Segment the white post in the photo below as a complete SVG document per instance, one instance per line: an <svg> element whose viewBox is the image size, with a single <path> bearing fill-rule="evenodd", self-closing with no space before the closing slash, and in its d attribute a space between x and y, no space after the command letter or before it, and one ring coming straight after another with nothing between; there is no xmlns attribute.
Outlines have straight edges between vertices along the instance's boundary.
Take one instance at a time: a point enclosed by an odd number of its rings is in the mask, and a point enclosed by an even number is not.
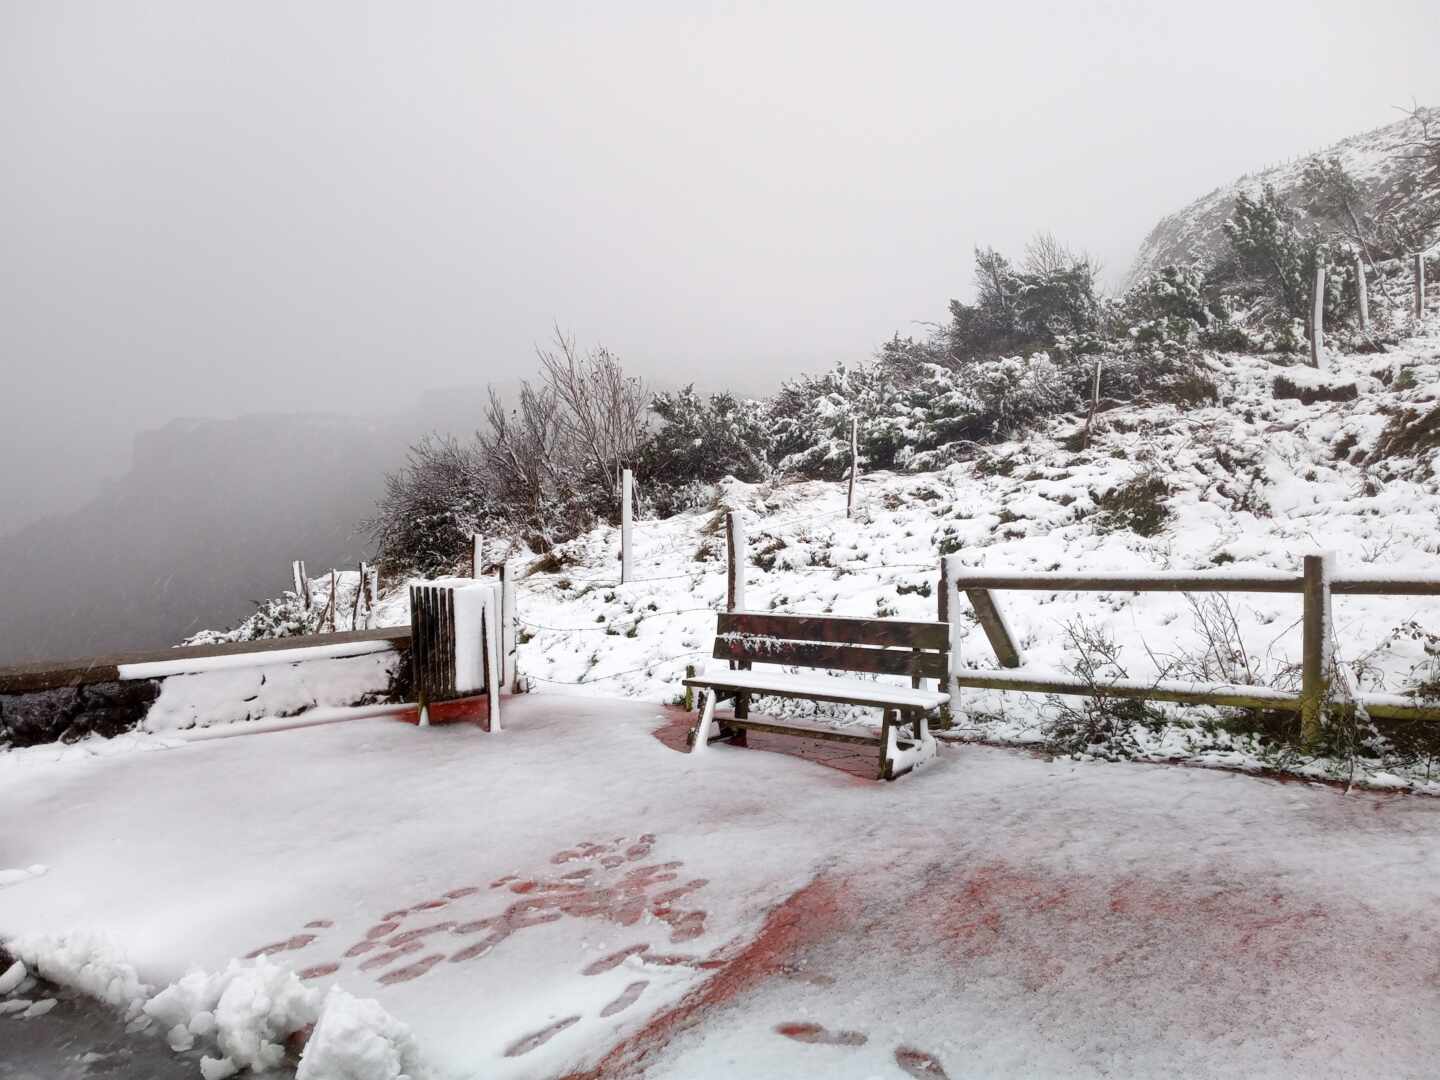
<svg viewBox="0 0 1440 1080"><path fill-rule="evenodd" d="M500 641L502 657L502 670L504 685L508 691L513 691L517 679L516 666L517 655L515 625L515 585L510 573L509 562L501 561L499 568L501 591L501 626Z"/></svg>
<svg viewBox="0 0 1440 1080"><path fill-rule="evenodd" d="M726 517L727 541L727 611L746 611L745 585L747 554L747 543L743 520L736 511L728 511Z"/></svg>
<svg viewBox="0 0 1440 1080"><path fill-rule="evenodd" d="M950 647L946 691L950 696L950 706L952 715L959 701L958 675L959 671L959 647L961 632L961 623L956 593L956 583L960 568L958 555L942 556L941 576L941 587L943 595L943 603L940 609L943 617L950 627Z"/></svg>
<svg viewBox="0 0 1440 1080"><path fill-rule="evenodd" d="M1323 354L1325 270L1322 265L1316 269L1313 299L1310 350L1311 366L1317 368L1323 367Z"/></svg>
<svg viewBox="0 0 1440 1080"><path fill-rule="evenodd" d="M853 515L853 511L856 481L858 469L858 419L852 418L850 424L850 454L851 462L847 496L847 519Z"/></svg>
<svg viewBox="0 0 1440 1080"><path fill-rule="evenodd" d="M1362 333L1368 333L1369 327L1368 292L1366 273L1363 258L1358 249L1355 253L1355 269L1357 282L1358 310L1360 329Z"/></svg>
<svg viewBox="0 0 1440 1080"><path fill-rule="evenodd" d="M631 469L625 468L622 473L621 541L621 582L625 583L631 580L632 574L632 505L633 475Z"/></svg>
<svg viewBox="0 0 1440 1080"><path fill-rule="evenodd" d="M483 534L475 533L472 537L472 570L471 577L478 580L481 576L483 565Z"/></svg>
<svg viewBox="0 0 1440 1080"><path fill-rule="evenodd" d="M1423 252L1417 252L1414 256L1414 315L1417 320L1424 316L1424 301L1426 284L1425 277L1425 256Z"/></svg>
<svg viewBox="0 0 1440 1080"><path fill-rule="evenodd" d="M302 597L307 609L311 606L312 600L309 582L304 561L297 560L292 563L292 571L296 594Z"/></svg>
<svg viewBox="0 0 1440 1080"><path fill-rule="evenodd" d="M504 674L501 622L501 615L503 588L497 588L489 597L483 613L483 627L486 675L486 686L489 708L489 734L501 733L501 693Z"/></svg>

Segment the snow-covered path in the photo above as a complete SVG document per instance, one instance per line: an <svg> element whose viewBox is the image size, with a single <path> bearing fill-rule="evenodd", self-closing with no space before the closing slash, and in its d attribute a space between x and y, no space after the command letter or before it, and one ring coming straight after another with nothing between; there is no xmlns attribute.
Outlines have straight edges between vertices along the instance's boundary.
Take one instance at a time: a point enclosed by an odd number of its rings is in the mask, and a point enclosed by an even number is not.
<svg viewBox="0 0 1440 1080"><path fill-rule="evenodd" d="M0 759L0 822L0 867L49 867L0 891L0 938L98 930L155 986L269 947L272 959L381 1004L411 1029L440 1075L541 1078L579 1072L660 1077L1261 1076L1433 1075L1440 1050L1440 802L1156 765L1079 763L981 747L945 747L932 768L888 786L790 755L720 746L696 761L653 737L666 712L646 703L531 694L508 703L504 735L374 720L93 757L51 748Z"/></svg>

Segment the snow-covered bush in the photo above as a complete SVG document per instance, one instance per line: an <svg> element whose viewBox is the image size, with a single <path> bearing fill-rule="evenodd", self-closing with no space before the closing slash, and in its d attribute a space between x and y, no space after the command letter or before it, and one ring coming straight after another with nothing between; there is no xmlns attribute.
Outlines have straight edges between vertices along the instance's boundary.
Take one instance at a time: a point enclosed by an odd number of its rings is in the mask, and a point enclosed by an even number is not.
<svg viewBox="0 0 1440 1080"><path fill-rule="evenodd" d="M656 394L650 409L662 422L641 445L636 466L639 495L650 511L667 516L698 504L708 486L730 475L745 482L759 482L769 475L767 440L759 403L721 393L700 397L691 385L678 392Z"/></svg>
<svg viewBox="0 0 1440 1080"><path fill-rule="evenodd" d="M386 490L371 518L365 522L379 548L380 561L388 570L413 570L425 574L443 573L456 567L470 551L475 532L493 532L504 524L504 514L489 476L482 447L476 442L462 443L452 437L426 436L411 447L406 466L386 477Z"/></svg>
<svg viewBox="0 0 1440 1080"><path fill-rule="evenodd" d="M307 605L303 597L288 589L280 596L260 602L256 611L228 631L205 630L192 636L183 643L188 646L208 645L319 634L324 627L325 609L324 605Z"/></svg>

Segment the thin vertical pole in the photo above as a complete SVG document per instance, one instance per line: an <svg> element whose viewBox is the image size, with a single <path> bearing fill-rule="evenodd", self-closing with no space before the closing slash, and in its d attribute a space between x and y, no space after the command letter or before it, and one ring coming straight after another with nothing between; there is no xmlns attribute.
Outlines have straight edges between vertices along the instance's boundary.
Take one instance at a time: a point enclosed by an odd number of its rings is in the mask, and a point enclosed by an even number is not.
<svg viewBox="0 0 1440 1080"><path fill-rule="evenodd" d="M937 593L937 621L949 624L952 607L952 594L955 589L951 568L951 556L942 556L939 565L939 579ZM952 662L947 668L947 675L937 680L951 696L952 705L957 699L954 679L955 667ZM949 730L953 725L953 715L949 704L940 710L936 725L938 730ZM958 647L957 628L951 624L947 660L953 658Z"/></svg>
<svg viewBox="0 0 1440 1080"><path fill-rule="evenodd" d="M1355 268L1357 284L1358 308L1359 325L1362 333L1368 333L1369 329L1368 288L1365 266L1361 253L1357 250L1355 254Z"/></svg>
<svg viewBox="0 0 1440 1080"><path fill-rule="evenodd" d="M501 621L500 642L502 657L502 669L504 684L508 692L513 692L518 678L516 670L517 651L515 641L515 585L511 575L508 561L502 561L499 566L501 605Z"/></svg>
<svg viewBox="0 0 1440 1080"><path fill-rule="evenodd" d="M941 602L944 621L949 624L950 634L946 685L945 689L949 696L949 714L952 719L959 700L959 687L958 682L960 629L958 613L959 606L954 595L959 564L957 555L942 556L941 567Z"/></svg>
<svg viewBox="0 0 1440 1080"><path fill-rule="evenodd" d="M1424 302L1426 285L1425 276L1425 257L1423 252L1417 252L1414 256L1414 315L1417 320L1424 316Z"/></svg>
<svg viewBox="0 0 1440 1080"><path fill-rule="evenodd" d="M336 571L332 568L330 573L329 594L327 609L327 617L330 632L335 632L337 628L337 578Z"/></svg>
<svg viewBox="0 0 1440 1080"><path fill-rule="evenodd" d="M1325 268L1321 266L1316 269L1313 298L1310 343L1310 356L1311 366L1317 368L1323 367L1324 303L1325 281Z"/></svg>
<svg viewBox="0 0 1440 1080"><path fill-rule="evenodd" d="M476 533L472 535L471 579L480 579L483 567L483 534Z"/></svg>
<svg viewBox="0 0 1440 1080"><path fill-rule="evenodd" d="M1329 661L1330 599L1329 570L1326 555L1313 555L1304 557L1303 580L1303 612L1301 714L1301 735L1303 744L1311 745L1320 737L1324 705L1329 695L1330 667Z"/></svg>
<svg viewBox="0 0 1440 1080"><path fill-rule="evenodd" d="M1091 404L1084 431L1083 446L1088 450L1094 418L1098 410L1102 368L1102 360L1097 357L1094 372Z"/></svg>
<svg viewBox="0 0 1440 1080"><path fill-rule="evenodd" d="M847 518L852 517L858 468L858 419L852 418L850 422L850 466L847 496Z"/></svg>
<svg viewBox="0 0 1440 1080"><path fill-rule="evenodd" d="M727 611L744 611L746 606L745 589L745 569L747 557L747 542L743 521L736 511L728 511L726 517L727 555Z"/></svg>
<svg viewBox="0 0 1440 1080"><path fill-rule="evenodd" d="M627 468L622 471L621 541L621 582L625 583L631 580L632 574L632 515L633 477L632 470Z"/></svg>
<svg viewBox="0 0 1440 1080"><path fill-rule="evenodd" d="M747 559L747 544L743 520L736 511L728 511L726 515L727 561L727 610L731 612L746 610L745 582ZM741 693L735 697L734 715L741 720L748 717L749 694ZM732 661L730 667L741 669L750 669L749 661Z"/></svg>

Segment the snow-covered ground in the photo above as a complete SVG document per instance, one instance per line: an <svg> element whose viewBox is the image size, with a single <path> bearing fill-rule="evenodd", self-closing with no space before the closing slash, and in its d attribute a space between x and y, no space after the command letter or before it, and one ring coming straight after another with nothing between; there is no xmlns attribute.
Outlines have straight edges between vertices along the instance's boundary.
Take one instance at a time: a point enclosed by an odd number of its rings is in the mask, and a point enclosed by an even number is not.
<svg viewBox="0 0 1440 1080"><path fill-rule="evenodd" d="M601 528L566 547L566 569L519 581L520 670L535 691L630 696L657 703L675 701L686 663L704 664L726 594L722 509L740 510L748 530L747 607L785 612L935 618L939 555L953 549L965 566L1002 571L1135 572L1149 570L1283 571L1298 575L1303 555L1330 550L1341 573L1440 575L1440 450L1412 458L1366 463L1392 411L1433 409L1440 401L1440 327L1432 320L1425 331L1384 355L1330 355L1326 375L1246 355L1219 357L1212 375L1223 396L1219 406L1122 407L1102 414L1088 451L1066 446L1081 422L1075 417L936 474L863 476L856 518L844 516L844 484L725 485L715 509L635 525L635 583L618 585L618 530ZM1206 664L1209 678L1292 689L1298 684L1300 596L1235 593L1228 613L1207 596L1195 607L1177 594L1009 592L996 595L1031 666L1071 671L1078 659L1069 629L1113 637L1125 676L1150 681L1175 664L1171 677L1203 682L1195 668ZM1270 767L1440 793L1428 761L1401 761L1380 751L1356 761L1305 757L1225 728L1217 711L1166 706L1170 723L1135 727L1128 752L1135 756L1249 768ZM1440 598L1339 597L1335 601L1337 654L1363 690L1396 693L1437 677L1440 662ZM970 738L1022 743L1039 741L1054 707L1041 696L967 690L958 705L958 732ZM1111 488L1148 476L1167 486L1169 516L1156 536L1139 536L1101 513L1096 500ZM1272 396L1278 374L1299 385L1356 383L1356 400L1308 404ZM995 666L980 627L968 621L959 648L963 665ZM392 589L376 613L382 625L407 622L405 589ZM1201 624L1233 626L1244 653L1213 649ZM824 705L818 711L834 719L873 722L873 716ZM805 702L776 708L811 712Z"/></svg>
<svg viewBox="0 0 1440 1080"><path fill-rule="evenodd" d="M645 702L533 694L510 703L506 733L489 737L470 725L425 729L382 719L184 744L137 736L98 756L80 748L19 750L0 759L0 820L25 823L0 835L0 866L49 868L0 888L0 933L26 962L105 999L179 1044L209 1048L213 1077L231 1062L276 1060L294 1029L315 1023L301 1077L551 1077L566 1075L681 1077L1286 1076L1431 1076L1440 1057L1440 848L1440 802L1196 769L1061 759L978 746L943 746L938 762L894 785L865 780L792 755L719 746L695 758L654 737L676 714Z"/></svg>

